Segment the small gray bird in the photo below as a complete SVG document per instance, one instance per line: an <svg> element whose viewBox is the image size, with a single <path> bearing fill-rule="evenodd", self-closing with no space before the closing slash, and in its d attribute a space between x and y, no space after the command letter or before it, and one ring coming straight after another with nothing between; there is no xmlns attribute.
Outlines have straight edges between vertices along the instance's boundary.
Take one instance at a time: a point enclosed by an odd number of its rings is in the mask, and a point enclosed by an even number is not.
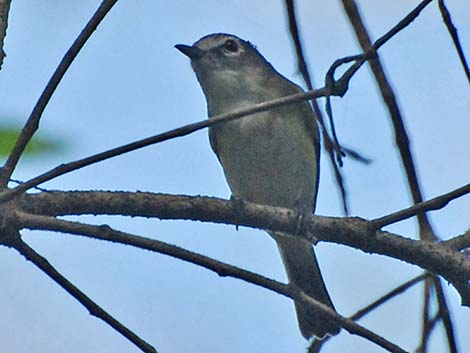
<svg viewBox="0 0 470 353"><path fill-rule="evenodd" d="M308 101L289 105L210 127L209 132L211 146L221 164L234 197L255 203L293 209L302 213L314 211L316 201L319 167L319 137L314 114ZM254 105L261 102L302 92L301 88L278 73L251 43L229 34L209 34L190 46L181 44L174 46L191 59L191 64L206 97L209 117ZM306 241L287 234L270 232L277 244L290 282L302 289L309 296L333 308L332 303L325 287L312 246ZM313 336L321 338L326 334L332 335L339 332L338 326L324 318L309 306L296 302L295 305L301 334L307 339Z"/></svg>

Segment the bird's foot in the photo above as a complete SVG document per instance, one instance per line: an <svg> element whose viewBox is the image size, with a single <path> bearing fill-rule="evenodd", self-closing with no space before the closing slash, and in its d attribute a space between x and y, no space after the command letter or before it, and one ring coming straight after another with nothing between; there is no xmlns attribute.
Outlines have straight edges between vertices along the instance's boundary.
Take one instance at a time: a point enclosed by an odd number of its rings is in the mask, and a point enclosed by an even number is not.
<svg viewBox="0 0 470 353"><path fill-rule="evenodd" d="M234 213L237 214L241 213L245 206L245 202L243 199L236 196L232 194L230 198L231 203L232 202ZM238 231L239 227L239 225L235 225L236 230Z"/></svg>
<svg viewBox="0 0 470 353"><path fill-rule="evenodd" d="M295 227L293 235L296 236L305 232L305 222L312 214L311 208L304 204L300 204L295 207L297 211L295 223ZM315 238L313 243L314 245L319 241Z"/></svg>

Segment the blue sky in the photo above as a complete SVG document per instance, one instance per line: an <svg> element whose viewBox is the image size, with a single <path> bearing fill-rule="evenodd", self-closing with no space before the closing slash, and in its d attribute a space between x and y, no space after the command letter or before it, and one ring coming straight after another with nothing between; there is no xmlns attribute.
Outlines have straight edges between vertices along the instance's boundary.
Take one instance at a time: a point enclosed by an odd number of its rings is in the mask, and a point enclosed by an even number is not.
<svg viewBox="0 0 470 353"><path fill-rule="evenodd" d="M22 160L14 177L25 180L62 163L205 118L205 101L186 57L172 47L179 43L190 44L209 32L229 32L251 41L281 73L300 84L281 1L212 1L132 2L122 0L116 5L72 65L44 113L39 133L63 141L67 147L61 154ZM72 236L26 231L25 239L65 275L113 315L163 352L203 351L208 352L303 352L307 344L297 330L293 305L283 297L233 279L220 278L206 270L161 255ZM425 198L430 198L468 183L469 118L470 110L469 86L435 4L430 4L422 16L379 51L405 117ZM0 280L4 287L0 302L0 339L9 352L137 352L136 348L100 321L90 316L78 303L14 251L0 247ZM98 5L99 1L47 1L30 0L12 2L5 48L8 55L0 72L1 124L23 124L58 62ZM332 99L339 140L374 160L368 167L347 159L343 170L347 179L352 214L371 219L411 205L393 138L389 118L368 68L364 67L356 74L345 97ZM66 190L127 190L230 197L223 173L209 147L206 130L157 145L74 172L43 185L47 188ZM99 224L106 223L123 230L164 240L280 280L286 280L274 243L263 231L191 222L82 216L81 220ZM394 260L368 255L345 247L321 243L317 251L323 273L337 309L346 316L421 271L417 268ZM325 71L336 58L360 52L338 2L316 2L299 0L298 12L306 51L317 86L322 84ZM411 351L416 347L420 330L421 290L419 286L365 318L361 323ZM358 2L373 39L379 37L410 11L416 2L399 0L386 4L367 0ZM452 202L446 209L431 213L432 224L443 239L468 229L469 197ZM324 154L321 166L321 179L317 214L342 215L337 191ZM449 0L448 4L468 56L470 48L469 1ZM378 348L364 340L344 333L325 347L325 352L345 351L378 352ZM447 292L457 327L457 336L465 353L464 329L470 325L469 309L460 307L457 292L449 286ZM412 220L389 227L398 233L415 238L416 226ZM442 352L442 332L434 333L431 352Z"/></svg>

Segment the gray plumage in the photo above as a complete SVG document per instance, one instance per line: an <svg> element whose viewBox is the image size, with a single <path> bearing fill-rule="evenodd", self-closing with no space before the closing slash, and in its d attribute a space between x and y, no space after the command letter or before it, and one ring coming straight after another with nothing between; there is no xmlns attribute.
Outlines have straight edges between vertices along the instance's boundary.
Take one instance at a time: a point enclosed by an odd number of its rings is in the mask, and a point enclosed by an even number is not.
<svg viewBox="0 0 470 353"><path fill-rule="evenodd" d="M233 121L213 126L209 130L210 143L222 166L228 183L234 196L251 202L294 209L303 212L314 212L318 185L319 159L319 136L314 114L309 103L302 102L292 105L288 105ZM251 43L229 34L212 34L202 38L191 46L181 45L175 46L191 59L191 64L206 97L209 117L246 107L265 101L301 92L301 88L279 74ZM306 241L283 233L270 233L277 243L289 280L313 298L333 308L332 303L325 287L312 246ZM307 338L313 336L322 337L326 334L335 334L340 330L335 324L323 318L313 309L300 303L295 303L301 333Z"/></svg>

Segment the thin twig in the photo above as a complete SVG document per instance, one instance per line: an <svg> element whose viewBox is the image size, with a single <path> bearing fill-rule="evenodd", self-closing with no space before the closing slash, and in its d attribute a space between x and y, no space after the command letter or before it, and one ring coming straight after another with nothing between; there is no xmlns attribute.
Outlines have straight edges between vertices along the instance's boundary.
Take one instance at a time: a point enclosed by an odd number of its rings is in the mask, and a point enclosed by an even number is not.
<svg viewBox="0 0 470 353"><path fill-rule="evenodd" d="M285 0L285 2L288 18L290 32L293 43L296 51L297 61L297 65L298 69L302 76L309 90L313 89L313 85L311 77L305 57L300 36L298 25L296 17L295 7L294 0Z"/></svg>
<svg viewBox="0 0 470 353"><path fill-rule="evenodd" d="M385 34L375 41L373 45L367 48L363 54L349 56L338 59L332 64L327 73L326 78L326 82L331 82L331 84L335 84L334 75L336 69L342 65L351 62L355 63L348 69L348 73L343 75L343 77L348 77L353 76L358 69L368 60L375 59L377 56L377 51L394 36L411 24L421 13L424 9L432 0L424 0L409 13L398 23ZM339 94L340 97L346 92L348 87L344 86L345 87L336 87L334 91L338 93L343 92L343 94ZM349 80L345 80L341 83L349 84Z"/></svg>
<svg viewBox="0 0 470 353"><path fill-rule="evenodd" d="M424 273L409 280L397 287L387 293L365 307L359 310L348 318L355 321L359 320L361 318L377 308L381 305L390 300L396 296L404 292L427 277L432 276L428 273ZM318 353L323 345L332 337L328 336L321 340L315 339L312 343L309 348L308 353Z"/></svg>
<svg viewBox="0 0 470 353"><path fill-rule="evenodd" d="M444 22L448 30L459 57L460 60L468 81L470 85L470 70L463 51L459 38L457 29L454 25L450 14L443 0L438 1L440 11Z"/></svg>
<svg viewBox="0 0 470 353"><path fill-rule="evenodd" d="M408 135L403 120L395 95L381 64L378 56L369 63L377 82L384 101L388 109L393 124L395 135L395 140L399 150L403 166L406 173L410 191L415 204L422 202L423 199L410 147ZM366 52L373 45L363 22L355 1L353 0L342 0L343 7L355 32L359 43L363 51ZM430 240L434 240L434 234L426 214L423 213L418 215L418 220L420 227L420 235L423 239ZM432 0L423 0L414 11L421 10Z"/></svg>
<svg viewBox="0 0 470 353"><path fill-rule="evenodd" d="M0 170L0 189L6 188L7 184L27 145L38 128L40 119L50 99L70 66L78 54L97 27L118 0L103 0L99 7L62 59L60 63L47 84L33 109L12 150L4 166Z"/></svg>
<svg viewBox="0 0 470 353"><path fill-rule="evenodd" d="M341 146L338 139L334 122L332 109L331 106L331 96L327 96L326 98L325 96L325 110L327 114L330 127L332 135L332 143L337 146L340 151L337 155L337 162L339 166L342 166L342 158L345 154L342 150Z"/></svg>
<svg viewBox="0 0 470 353"><path fill-rule="evenodd" d="M312 100L312 106L316 117L321 129L325 149L329 157L331 165L334 171L336 182L340 191L344 213L349 215L347 195L343 176L339 168L342 164L342 153L341 148L337 139L334 142L328 133L322 112L317 101L318 100ZM313 84L304 53L295 11L295 5L294 0L285 0L287 14L288 18L291 37L296 51L298 69L301 74L306 85L309 90L313 90ZM330 124L334 137L336 134L334 124L331 120Z"/></svg>
<svg viewBox="0 0 470 353"><path fill-rule="evenodd" d="M395 35L406 27L420 15L421 11L433 0L426 0L422 2L389 31L375 42L364 54L351 56L336 60L330 68L325 78L326 86L336 93L335 95L343 96L347 90L351 78L363 64L365 61L376 57L376 51ZM335 159L335 152L339 159L338 162L341 163L341 150L339 150L339 144L335 144L326 132L326 127L322 119L319 119L322 129L325 147L330 157L331 165L334 171L337 183L339 185L344 207L347 214L346 192L342 176ZM296 39L295 33L298 38L298 31L291 22L295 23L295 14L292 2L286 0L291 30L296 46L296 51L299 58L299 70L301 71L307 83L310 82L304 76L309 72L301 69L306 66L301 45L300 39ZM343 80L335 81L334 78L335 70L341 65L352 61L356 62L342 75Z"/></svg>
<svg viewBox="0 0 470 353"><path fill-rule="evenodd" d="M343 210L344 214L348 215L349 213L346 185L343 180L344 179L340 169L339 168L337 163L338 159L335 159L335 156L339 156L341 154L334 154L333 151L335 147L334 143L324 138L324 144L329 156L330 165L333 170L336 182L339 188L340 193L343 206ZM323 135L326 135L326 131Z"/></svg>
<svg viewBox="0 0 470 353"><path fill-rule="evenodd" d="M449 202L458 198L462 196L470 193L470 183L447 193L434 198L427 201L422 202L410 207L388 215L372 220L371 219L371 223L378 229L390 224L398 222L409 218L421 213L433 210L441 209L446 206Z"/></svg>
<svg viewBox="0 0 470 353"><path fill-rule="evenodd" d="M411 151L408 135L404 124L404 120L398 105L393 89L390 84L384 70L378 55L374 60L368 61L388 110L394 129L396 145L397 145L400 153L402 164L406 174L409 188L414 204L422 203L423 199L415 165ZM355 0L342 0L343 7L347 15L354 30L359 43L364 52L368 50L371 46L371 41L356 4ZM436 237L426 213L422 212L417 214L420 239L428 241L436 241ZM439 308L440 312L448 312L449 310L444 296L437 292ZM431 0L425 0L418 5L422 10ZM455 337L448 337L450 343ZM448 325L453 326L449 317ZM453 332L453 330L446 330L446 333ZM425 291L425 296L429 294Z"/></svg>
<svg viewBox="0 0 470 353"><path fill-rule="evenodd" d="M420 345L416 350L416 352L427 353L427 349L429 340L431 333L435 326L436 322L431 319L431 292L433 287L431 286L432 280L430 277L425 280L424 291L424 296L422 313L422 329Z"/></svg>
<svg viewBox="0 0 470 353"><path fill-rule="evenodd" d="M19 194L31 188L72 171L77 170L86 166L130 152L147 146L190 134L194 132L210 126L224 122L229 121L284 105L295 103L316 97L323 96L326 94L326 88L319 89L292 95L260 103L247 108L238 109L228 113L222 114L177 128L124 145L75 161L60 165L10 190L6 190L0 193L0 201L10 199Z"/></svg>
<svg viewBox="0 0 470 353"><path fill-rule="evenodd" d="M407 352L398 346L387 340L381 336L359 325L352 320L348 319L343 320L345 321L341 321L342 327L350 333L358 335L382 347L390 352L394 352L407 353ZM310 297L305 294L306 293L300 292L300 298L304 301L313 305L315 301ZM324 307L333 313L336 311L326 306Z"/></svg>
<svg viewBox="0 0 470 353"><path fill-rule="evenodd" d="M5 38L8 24L8 16L11 0L0 0L0 69L1 69L3 62L4 58L6 55L3 49L4 39Z"/></svg>
<svg viewBox="0 0 470 353"><path fill-rule="evenodd" d="M439 309L438 316L442 321L446 334L449 349L449 353L458 353L456 338L455 337L455 333L451 319L448 304L447 306L445 294L443 289L441 279L437 276L433 276L432 278L438 302ZM440 301L444 300L444 302Z"/></svg>
<svg viewBox="0 0 470 353"><path fill-rule="evenodd" d="M355 313L349 317L351 319L355 321L360 319L381 305L398 295L404 292L416 284L427 278L431 276L429 273L424 273L413 278L405 282L384 295L376 300L365 307L359 310Z"/></svg>
<svg viewBox="0 0 470 353"><path fill-rule="evenodd" d="M221 276L230 276L270 290L295 300L301 300L312 306L330 319L340 323L349 333L355 334L373 342L391 352L406 353L403 349L371 331L340 315L327 306L311 298L294 286L284 284L257 274L210 258L167 243L115 230L106 225L98 226L56 219L52 217L40 216L17 212L17 219L23 227L30 229L37 229L69 233L129 245L164 254L198 265L215 272Z"/></svg>
<svg viewBox="0 0 470 353"><path fill-rule="evenodd" d="M366 157L358 152L342 145L341 148L348 156L349 157L355 160L367 165L372 163L372 159L367 157Z"/></svg>
<svg viewBox="0 0 470 353"><path fill-rule="evenodd" d="M428 351L428 344L430 341L431 335L434 329L436 328L440 318L439 317L438 315L435 316L429 319L427 326L428 328L426 332L427 337L423 337L419 347L415 349L415 353L427 353Z"/></svg>
<svg viewBox="0 0 470 353"><path fill-rule="evenodd" d="M66 291L86 308L90 314L102 320L122 335L136 346L142 351L148 353L157 353L156 349L142 339L114 318L92 300L84 293L63 276L43 257L22 241L18 235L18 238L9 245L14 248L29 261L30 261Z"/></svg>
<svg viewBox="0 0 470 353"><path fill-rule="evenodd" d="M39 187L34 187L33 189L43 192L49 192L53 190L51 190ZM10 181L19 185L23 184L24 182L20 180L14 179L10 179ZM56 189L55 191L57 191Z"/></svg>

